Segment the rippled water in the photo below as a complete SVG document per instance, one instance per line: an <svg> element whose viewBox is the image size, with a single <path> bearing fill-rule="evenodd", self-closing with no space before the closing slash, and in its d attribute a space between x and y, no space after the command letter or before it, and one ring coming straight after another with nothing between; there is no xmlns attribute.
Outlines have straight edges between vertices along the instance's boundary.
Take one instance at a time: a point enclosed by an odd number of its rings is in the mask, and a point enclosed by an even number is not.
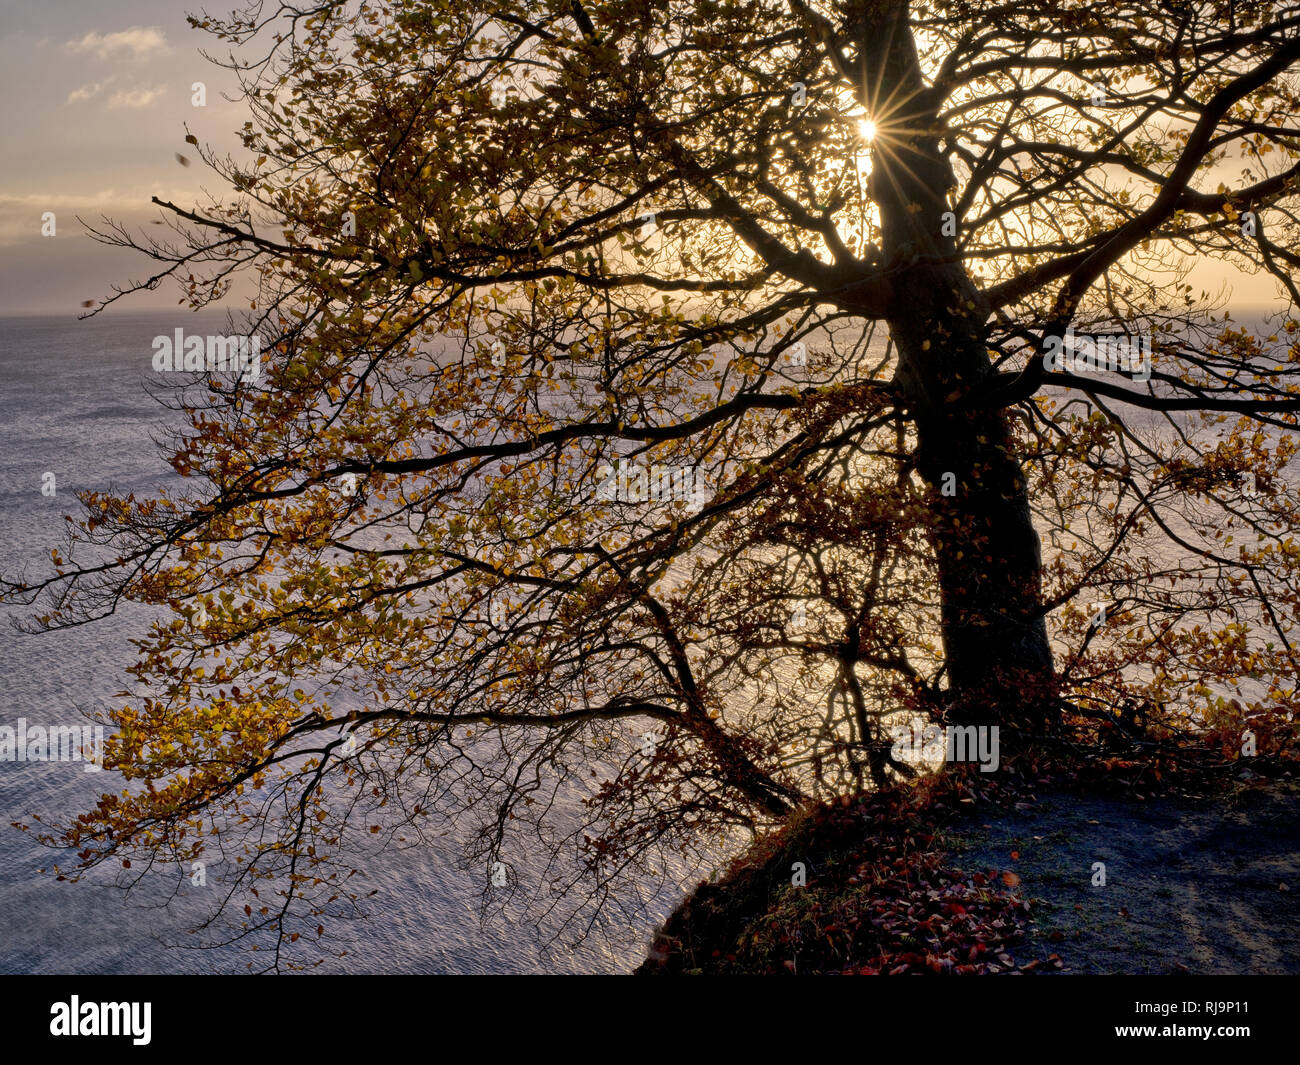
<svg viewBox="0 0 1300 1065"><path fill-rule="evenodd" d="M151 400L143 384L150 375L151 339L183 325L187 333L224 333L224 319L177 313L115 314L83 323L70 318L0 318L0 572L39 574L62 537L65 514L77 511L75 493L82 488L148 494L173 476L150 440L175 424L176 415ZM146 885L153 893L180 885L179 897L161 910L140 892L126 897L107 874L75 885L35 871L59 857L7 823L39 813L68 815L91 807L103 790L120 790L120 782L103 773L85 773L79 763L0 763L0 906L7 917L0 943L0 971L102 973L227 971L242 968L249 956L241 949L189 950L163 944L185 939L184 929L209 910L212 890L189 886L187 870L155 870ZM478 907L482 876L462 869L455 826L447 825L445 835L420 848L381 855L363 863L376 895L367 902L370 920L334 923L330 932L348 957L325 962L326 971L476 973L625 971L641 959L649 930L677 899L685 872L648 887L643 907L572 949L539 951L532 920L496 914L481 926ZM134 659L129 639L143 633L151 613L129 606L112 618L81 628L35 637L15 635L6 623L22 611L0 607L0 724L77 724L79 708L102 706L128 683L123 668ZM57 495L42 495L42 478L48 471L56 476ZM213 889L220 885L221 870L209 871Z"/></svg>
<svg viewBox="0 0 1300 1065"><path fill-rule="evenodd" d="M165 312L125 314L79 322L72 318L6 318L0 326L0 571L42 573L82 489L148 493L174 475L158 457L150 439L175 424L176 415L152 401L142 386L150 368L151 339L183 325L187 333L223 333L224 318ZM152 873L145 890L181 887L179 898L160 911L139 892L124 896L107 874L74 885L35 871L60 857L8 824L37 814L65 814L91 808L103 790L121 790L117 775L84 772L80 763L0 763L0 910L7 915L0 941L0 973L106 973L231 971L242 968L250 956L240 949L195 950L163 945L184 940L187 924L208 910L221 869L209 868L209 889L193 887L180 867ZM366 902L371 919L332 923L330 933L349 957L325 962L326 971L477 973L625 971L641 959L649 930L675 900L661 889L642 916L611 927L607 937L589 936L578 948L540 952L531 921L497 914L482 928L478 909L482 875L462 870L454 826L447 826L447 835L417 849L386 854L364 863L370 887L380 892ZM143 634L151 613L136 605L94 625L38 636L17 635L7 623L22 610L0 607L0 724L79 724L78 708L103 706L130 681L123 668L134 660L129 638ZM44 473L55 473L56 496L43 496Z"/></svg>

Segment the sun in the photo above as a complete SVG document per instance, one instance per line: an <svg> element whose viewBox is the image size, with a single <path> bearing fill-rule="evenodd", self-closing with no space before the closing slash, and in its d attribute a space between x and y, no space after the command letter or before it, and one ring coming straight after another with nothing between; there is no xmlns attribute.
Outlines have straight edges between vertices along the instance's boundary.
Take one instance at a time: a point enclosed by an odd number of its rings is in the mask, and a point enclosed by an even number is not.
<svg viewBox="0 0 1300 1065"><path fill-rule="evenodd" d="M877 133L877 125L870 119L861 119L858 124L860 134L865 141L869 142L873 141Z"/></svg>

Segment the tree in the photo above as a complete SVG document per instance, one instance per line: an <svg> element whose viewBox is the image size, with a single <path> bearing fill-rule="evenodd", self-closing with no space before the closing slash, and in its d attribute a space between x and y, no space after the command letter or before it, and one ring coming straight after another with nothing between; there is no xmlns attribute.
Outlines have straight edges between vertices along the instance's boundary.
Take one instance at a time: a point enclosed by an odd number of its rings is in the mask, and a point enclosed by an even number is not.
<svg viewBox="0 0 1300 1065"><path fill-rule="evenodd" d="M198 149L235 196L191 207L160 201L177 237L152 240L106 222L94 234L147 252L159 269L103 302L177 279L194 307L220 302L241 270L259 282L241 330L262 339L264 374L195 373L180 401L190 422L170 461L196 488L143 500L89 494L79 532L44 579L8 582L9 597L47 602L39 628L85 623L129 599L168 607L132 671L148 692L113 711L109 762L139 784L52 836L91 865L131 852L190 858L238 837L241 888L264 878L270 904L236 915L239 935L266 934L272 957L351 903L348 835L417 838L434 815L477 826L472 856L489 891L526 878L549 886L558 928L590 917L634 871L679 848L707 863L717 834L766 825L801 805L911 772L890 750L899 715L1002 728L1014 745L1149 719L1148 735L1289 714L1295 706L1296 502L1283 477L1299 406L1294 318L1264 336L1235 325L1183 279L1197 257L1270 273L1296 306L1299 5L1241 2L1159 4L588 0L390 4L366 1L191 19L231 45L249 110L242 163Z"/></svg>

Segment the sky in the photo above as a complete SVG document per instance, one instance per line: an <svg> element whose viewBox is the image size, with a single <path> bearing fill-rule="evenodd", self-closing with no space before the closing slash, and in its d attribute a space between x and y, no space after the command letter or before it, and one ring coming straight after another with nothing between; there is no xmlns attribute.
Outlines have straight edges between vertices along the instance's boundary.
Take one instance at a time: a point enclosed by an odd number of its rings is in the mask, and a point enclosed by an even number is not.
<svg viewBox="0 0 1300 1065"><path fill-rule="evenodd" d="M200 46L212 51L220 42L186 25L185 14L202 10L181 0L119 0L107 5L74 0L4 0L0 7L0 264L0 314L81 312L80 303L112 294L112 286L147 274L152 263L139 253L105 247L91 240L76 216L95 224L105 215L135 228L163 215L149 202L152 195L189 205L205 186L220 191L214 175L200 164L185 168L175 159L178 152L194 159L194 149L183 141L188 128L202 142L233 152L239 144L233 133L246 118L241 106L221 98L235 88L234 76L201 57ZM177 307L178 291L162 285L155 292L138 294L117 306L137 310ZM206 107L193 106L191 85L198 80L206 84ZM54 212L55 236L42 237L42 215Z"/></svg>
<svg viewBox="0 0 1300 1065"><path fill-rule="evenodd" d="M238 152L235 132L247 117L241 105L222 98L235 88L234 76L202 58L199 49L217 49L221 42L186 25L185 14L202 10L181 0L121 0L107 5L79 0L3 0L0 9L0 279L0 314L81 313L82 301L103 299L129 280L147 276L153 263L140 254L95 243L77 217L94 224L105 215L135 230L163 214L148 202L153 195L187 206L200 199L204 185L221 194L223 188L203 165L181 166L177 152L193 157L193 149L183 141L187 131L223 152ZM1234 308L1277 304L1277 287L1269 278L1240 275L1211 260L1200 260L1188 280L1215 295L1227 283ZM166 285L117 304L124 309L161 309L177 307L179 293ZM198 80L206 85L206 106L193 106L191 85ZM54 212L55 236L41 235L45 212ZM211 8L224 12L230 0Z"/></svg>

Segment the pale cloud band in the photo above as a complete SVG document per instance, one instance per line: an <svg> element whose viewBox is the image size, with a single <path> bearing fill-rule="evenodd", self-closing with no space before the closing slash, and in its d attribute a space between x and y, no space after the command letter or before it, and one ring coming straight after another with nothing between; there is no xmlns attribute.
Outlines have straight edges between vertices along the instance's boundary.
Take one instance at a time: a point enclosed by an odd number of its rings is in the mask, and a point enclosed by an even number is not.
<svg viewBox="0 0 1300 1065"><path fill-rule="evenodd" d="M66 104L72 104L91 99L103 91L112 79L110 77L107 81L84 85L74 90L67 96Z"/></svg>
<svg viewBox="0 0 1300 1065"><path fill-rule="evenodd" d="M171 52L161 28L137 26L120 31L105 34L89 31L79 40L66 42L65 48L74 53L91 53L102 59L108 59L127 53L131 59L140 59L164 55Z"/></svg>
<svg viewBox="0 0 1300 1065"><path fill-rule="evenodd" d="M0 192L0 247L40 241L41 217L44 212L50 211L56 213L59 236L84 236L85 230L77 221L77 215L92 224L98 224L104 215L132 226L145 226L160 217L158 209L150 203L150 196L156 194L165 199L180 201L193 198L193 190L185 187L140 186L121 190L111 188L84 194L43 193L19 195Z"/></svg>
<svg viewBox="0 0 1300 1065"><path fill-rule="evenodd" d="M143 84L132 87L119 89L107 97L106 106L110 109L142 109L150 106L167 95L167 86L159 84ZM103 93L115 80L115 76L111 75L104 80L83 85L68 94L65 105L72 105L91 100Z"/></svg>
<svg viewBox="0 0 1300 1065"><path fill-rule="evenodd" d="M149 106L167 94L167 87L160 85L153 86L142 86L134 89L117 91L109 99L107 105L110 109L124 108L129 109L141 109Z"/></svg>

